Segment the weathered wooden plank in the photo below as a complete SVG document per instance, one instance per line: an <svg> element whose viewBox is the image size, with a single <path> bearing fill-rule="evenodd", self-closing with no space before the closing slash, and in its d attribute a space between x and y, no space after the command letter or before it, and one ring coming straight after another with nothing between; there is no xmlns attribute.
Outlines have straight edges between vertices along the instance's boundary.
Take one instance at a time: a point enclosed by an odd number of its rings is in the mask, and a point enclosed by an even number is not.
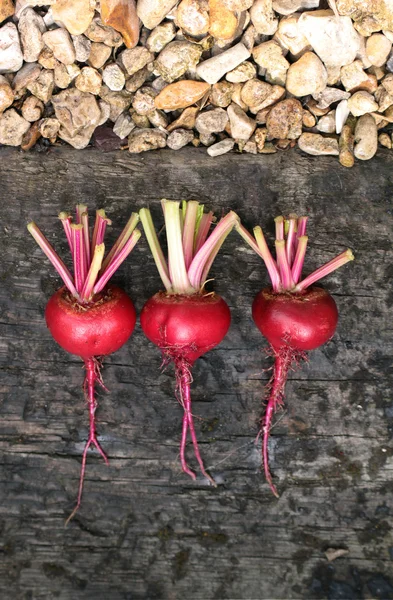
<svg viewBox="0 0 393 600"><path fill-rule="evenodd" d="M2 211L0 317L0 450L0 595L5 598L44 600L105 599L176 599L393 598L391 575L393 544L391 527L393 402L392 395L392 218L393 160L388 152L346 171L333 159L308 157L294 152L261 157L232 155L211 159L204 151L158 152L136 157L123 153L77 152L63 146L44 154L24 154L2 147L0 169ZM44 304L60 282L25 231L26 222L35 219L57 247L66 252L61 227L55 220L59 210L70 210L78 198L93 208L103 206L114 218L113 239L130 211L149 203L158 219L160 197L202 199L219 214L231 208L238 211L246 225L262 224L271 241L275 214L306 211L311 216L309 270L347 246L353 247L357 261L329 277L324 283L334 295L340 311L339 329L331 343L311 354L309 363L292 375L287 388L287 408L278 416L271 438L272 468L282 495L278 502L272 497L259 470L260 446L254 444L269 363L260 334L252 325L250 309L253 296L268 281L259 259L232 233L217 261L215 289L225 296L233 312L233 325L222 345L197 362L194 373L193 400L202 453L221 485L214 491L200 478L193 484L181 472L177 461L181 411L173 396L172 370L160 373L160 356L137 328L129 344L105 361L104 375L110 394L100 394L99 434L111 462L109 469L90 453L83 507L67 530L62 525L75 500L81 452L87 432L86 412L81 393L82 371L79 359L65 354L52 340L43 321ZM160 284L145 242L141 242L116 278L133 297L138 310ZM324 552L328 546L348 548L349 554L328 566Z"/></svg>

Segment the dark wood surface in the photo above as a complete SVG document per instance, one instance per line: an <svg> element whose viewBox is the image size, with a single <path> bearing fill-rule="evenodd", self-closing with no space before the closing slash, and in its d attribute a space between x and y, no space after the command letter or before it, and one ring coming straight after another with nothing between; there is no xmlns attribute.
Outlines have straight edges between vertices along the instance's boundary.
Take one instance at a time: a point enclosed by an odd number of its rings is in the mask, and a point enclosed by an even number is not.
<svg viewBox="0 0 393 600"><path fill-rule="evenodd" d="M104 154L92 149L79 152L62 146L45 153L24 154L4 147L0 151L1 228L1 298L0 509L0 598L5 599L41 600L240 599L393 599L392 563L393 455L392 343L393 263L393 158L388 151L347 171L334 158L311 158L295 152L264 156L227 155L212 160L203 150L163 151L134 157L125 152ZM42 318L46 302L60 281L24 227L33 218L65 256L67 250L57 212L71 209L77 201L87 202L91 210L103 206L114 221L110 238L114 238L131 211L148 204L158 222L162 222L158 201L162 198L203 200L218 213L236 209L247 227L260 223L272 241L274 216L291 212L310 214L308 271L350 246L357 260L323 281L339 305L340 321L334 340L310 355L309 363L291 375L287 388L285 411L277 415L271 439L271 466L282 498L273 498L260 471L260 446L254 444L270 362L262 338L251 321L252 298L267 281L262 262L232 233L214 267L215 288L229 303L233 316L232 328L221 346L198 361L194 371L193 406L203 458L221 485L213 490L201 477L194 483L181 472L177 458L182 410L174 398L172 369L161 374L159 351L143 338L139 325L128 344L106 360L103 375L110 394L100 393L98 424L100 439L111 460L109 469L94 452L90 452L82 508L66 530L63 523L75 503L81 455L87 432L87 413L82 394L83 371L79 359L63 352L51 338ZM115 278L130 294L138 309L161 285L146 243L143 239ZM348 549L348 555L329 564L323 552L330 547Z"/></svg>

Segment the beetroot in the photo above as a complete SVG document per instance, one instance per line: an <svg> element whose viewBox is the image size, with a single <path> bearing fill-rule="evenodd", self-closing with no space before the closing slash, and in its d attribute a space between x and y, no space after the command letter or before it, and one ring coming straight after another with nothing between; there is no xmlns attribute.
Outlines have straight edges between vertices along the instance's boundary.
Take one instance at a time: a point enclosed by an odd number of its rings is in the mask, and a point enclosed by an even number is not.
<svg viewBox="0 0 393 600"><path fill-rule="evenodd" d="M239 233L262 258L268 270L273 286L259 292L253 302L252 311L254 322L269 343L274 360L273 375L268 385L269 393L265 414L261 422L263 464L266 478L274 495L278 498L278 493L273 483L268 464L268 442L272 419L275 410L283 404L284 392L289 370L306 358L306 352L317 348L329 341L334 334L338 320L338 312L334 300L326 290L312 285L318 280L354 258L351 251L347 250L320 268L300 282L303 264L308 240L306 233L307 217L292 215L286 220L282 217L276 217L276 247L277 261L272 257L260 227L254 228L254 239L240 223L236 227Z"/></svg>
<svg viewBox="0 0 393 600"><path fill-rule="evenodd" d="M118 287L108 284L109 280L134 247L141 235L139 230L135 229L139 219L138 214L133 214L112 249L104 260L105 247L103 242L106 226L111 223L102 209L97 211L95 224L90 243L87 207L79 204L76 209L76 223L72 223L72 217L67 213L60 213L59 217L62 222L70 248L74 265L74 277L72 275L34 222L28 225L29 231L57 270L65 285L52 296L47 305L45 315L48 328L58 344L68 352L80 356L84 363L86 371L84 385L85 397L89 407L90 433L83 452L77 503L67 522L74 516L81 503L88 448L93 444L107 465L108 460L97 439L95 414L98 407L94 389L96 382L105 389L100 370L102 357L118 350L128 339L132 333L136 322L136 313L132 302L125 292Z"/></svg>

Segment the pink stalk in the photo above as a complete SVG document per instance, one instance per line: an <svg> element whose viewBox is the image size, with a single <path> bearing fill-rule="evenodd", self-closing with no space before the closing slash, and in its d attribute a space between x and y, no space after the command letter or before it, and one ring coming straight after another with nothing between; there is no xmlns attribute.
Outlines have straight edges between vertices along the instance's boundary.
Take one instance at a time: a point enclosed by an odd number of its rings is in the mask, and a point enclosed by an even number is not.
<svg viewBox="0 0 393 600"><path fill-rule="evenodd" d="M133 213L115 243L106 257L102 265L102 273L104 273L106 269L119 252L120 252L129 239L137 224L139 220L139 216L137 213Z"/></svg>
<svg viewBox="0 0 393 600"><path fill-rule="evenodd" d="M85 280L86 274L84 270L85 264L84 258L83 237L83 226L80 224L72 224L71 227L72 232L73 252L74 274L75 286L79 294L81 293Z"/></svg>
<svg viewBox="0 0 393 600"><path fill-rule="evenodd" d="M67 288L74 297L78 298L78 293L74 285L74 282L71 274L63 262L35 223L32 222L27 225L28 230L42 250L51 262L56 270L59 274Z"/></svg>
<svg viewBox="0 0 393 600"><path fill-rule="evenodd" d="M286 252L285 244L285 240L276 240L275 242L276 252L282 287L285 290L290 290L293 288L294 284L290 267L288 263Z"/></svg>
<svg viewBox="0 0 393 600"><path fill-rule="evenodd" d="M296 253L295 258L293 262L292 269L292 276L295 284L297 284L301 276L303 266L307 247L308 237L306 236L302 236L298 238L298 244Z"/></svg>
<svg viewBox="0 0 393 600"><path fill-rule="evenodd" d="M287 258L289 266L291 267L295 253L296 227L297 223L297 215L290 215L288 233L287 232L286 250Z"/></svg>
<svg viewBox="0 0 393 600"><path fill-rule="evenodd" d="M88 214L87 210L81 214L81 221L83 228L84 243L84 247L86 267L86 273L90 266L91 259L90 250L89 228L88 219Z"/></svg>
<svg viewBox="0 0 393 600"><path fill-rule="evenodd" d="M83 204L79 204L77 205L76 206L76 222L77 224L81 224L82 222L82 217L83 213L87 211L87 206Z"/></svg>
<svg viewBox="0 0 393 600"><path fill-rule="evenodd" d="M296 286L294 290L296 292L301 291L305 289L323 277L329 274L342 266L348 262L354 260L354 256L351 250L348 249L324 265L319 268L307 277Z"/></svg>
<svg viewBox="0 0 393 600"><path fill-rule="evenodd" d="M268 247L261 226L256 226L253 231L254 231L254 235L262 257L264 261L270 277L272 284L273 289L275 292L279 292L281 288L281 280L279 270L277 264L272 255Z"/></svg>
<svg viewBox="0 0 393 600"><path fill-rule="evenodd" d="M91 248L92 255L96 246L102 244L104 239L105 231L107 224L111 226L111 220L107 218L103 209L96 210L96 219L94 228L93 233Z"/></svg>
<svg viewBox="0 0 393 600"><path fill-rule="evenodd" d="M59 215L59 219L61 220L67 239L71 253L72 255L73 250L72 241L72 237L71 226L72 218L70 214L65 212L61 212Z"/></svg>
<svg viewBox="0 0 393 600"><path fill-rule="evenodd" d="M186 213L184 218L183 231L182 241L183 245L185 265L186 269L188 269L191 263L193 258L194 244L194 240L195 228L198 210L199 203L195 201L188 201L187 204Z"/></svg>
<svg viewBox="0 0 393 600"><path fill-rule="evenodd" d="M297 237L298 239L306 234L306 228L308 219L307 215L306 217L299 217L298 222L297 233Z"/></svg>
<svg viewBox="0 0 393 600"><path fill-rule="evenodd" d="M215 221L215 218L213 212L209 212L202 215L198 230L195 241L195 245L194 256L198 252L205 242L207 238L211 224Z"/></svg>
<svg viewBox="0 0 393 600"><path fill-rule="evenodd" d="M132 234L127 242L121 250L112 261L108 266L103 274L95 285L93 290L93 294L99 293L105 286L106 284L122 263L127 257L135 246L139 239L141 235L140 230L135 230Z"/></svg>
<svg viewBox="0 0 393 600"><path fill-rule="evenodd" d="M281 241L279 240L284 240L284 218L281 216L279 216L275 218L275 226L276 234L275 236L276 240Z"/></svg>

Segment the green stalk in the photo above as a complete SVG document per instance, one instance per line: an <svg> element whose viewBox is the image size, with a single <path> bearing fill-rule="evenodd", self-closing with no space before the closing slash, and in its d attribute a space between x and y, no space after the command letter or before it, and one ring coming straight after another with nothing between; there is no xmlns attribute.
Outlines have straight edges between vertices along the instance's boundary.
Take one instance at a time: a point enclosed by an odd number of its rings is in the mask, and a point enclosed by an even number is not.
<svg viewBox="0 0 393 600"><path fill-rule="evenodd" d="M191 286L185 264L182 239L182 230L180 214L180 205L179 201L162 200L166 230L168 250L169 273L174 293L179 294L190 294L195 293L195 289Z"/></svg>
<svg viewBox="0 0 393 600"><path fill-rule="evenodd" d="M169 276L169 272L167 264L155 230L151 215L150 210L146 208L142 208L139 213L140 219L152 254L162 281L167 291L168 292L172 292L172 284Z"/></svg>

